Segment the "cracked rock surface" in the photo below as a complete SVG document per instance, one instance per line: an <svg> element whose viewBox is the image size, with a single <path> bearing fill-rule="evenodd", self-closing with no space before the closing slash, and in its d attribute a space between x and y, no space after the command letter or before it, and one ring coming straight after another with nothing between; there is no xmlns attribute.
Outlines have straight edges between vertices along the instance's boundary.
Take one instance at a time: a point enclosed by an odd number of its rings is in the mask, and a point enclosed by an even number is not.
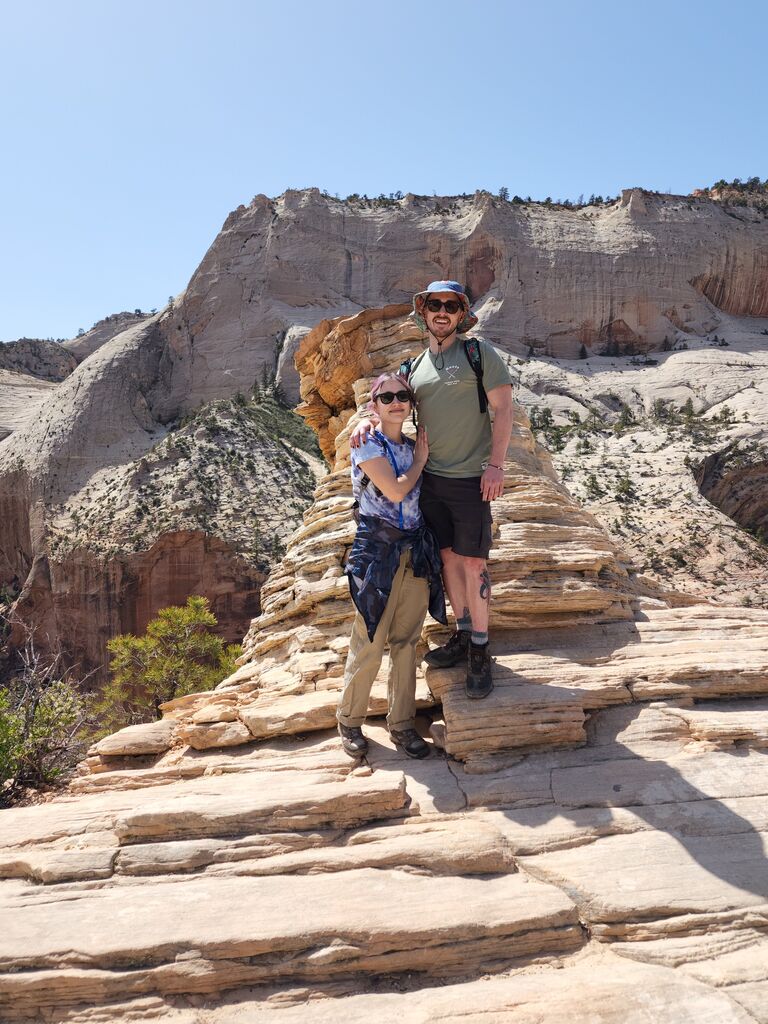
<svg viewBox="0 0 768 1024"><path fill-rule="evenodd" d="M518 754L516 763L477 773L436 748L425 762L406 760L375 718L366 727L371 749L364 762L350 760L332 731L282 737L238 749L165 754L154 766L84 776L74 791L47 804L4 811L0 849L0 1019L222 1021L360 1020L377 1013L415 1020L487 1020L513 1011L526 1021L758 1021L768 994L768 778L763 750L748 737L718 747L692 727L687 702L636 702L590 712L583 746ZM768 720L764 701L723 702L718 724L730 713Z"/></svg>

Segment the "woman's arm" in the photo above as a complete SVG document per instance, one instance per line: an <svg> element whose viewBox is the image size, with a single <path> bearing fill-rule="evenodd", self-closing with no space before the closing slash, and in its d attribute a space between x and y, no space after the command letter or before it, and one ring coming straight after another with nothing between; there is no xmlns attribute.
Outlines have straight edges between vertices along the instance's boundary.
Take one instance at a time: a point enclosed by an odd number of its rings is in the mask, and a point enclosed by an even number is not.
<svg viewBox="0 0 768 1024"><path fill-rule="evenodd" d="M367 460L358 464L369 478L389 501L400 502L410 493L418 481L428 457L428 445L425 427L419 427L411 467L404 473L397 477L389 460L386 456L382 456Z"/></svg>

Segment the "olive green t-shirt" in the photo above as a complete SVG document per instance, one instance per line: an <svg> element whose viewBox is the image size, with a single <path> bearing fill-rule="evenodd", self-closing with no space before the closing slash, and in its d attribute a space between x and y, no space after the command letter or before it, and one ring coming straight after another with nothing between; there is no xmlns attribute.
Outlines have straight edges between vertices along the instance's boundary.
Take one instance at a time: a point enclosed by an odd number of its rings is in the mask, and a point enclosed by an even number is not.
<svg viewBox="0 0 768 1024"><path fill-rule="evenodd" d="M426 427L429 449L426 471L442 477L476 477L482 474L491 452L491 423L489 415L480 413L476 376L465 353L463 339L458 339L439 357L426 350L409 378L418 402L418 422ZM499 386L513 383L505 363L490 344L480 342L483 371L483 386L487 392ZM441 369L437 369L436 362L445 362Z"/></svg>

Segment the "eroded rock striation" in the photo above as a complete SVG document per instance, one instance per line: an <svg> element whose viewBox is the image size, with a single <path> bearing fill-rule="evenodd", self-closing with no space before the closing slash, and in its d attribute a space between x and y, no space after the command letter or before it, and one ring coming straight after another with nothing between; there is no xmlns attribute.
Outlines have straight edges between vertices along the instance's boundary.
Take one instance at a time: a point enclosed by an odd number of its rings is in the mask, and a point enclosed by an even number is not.
<svg viewBox="0 0 768 1024"><path fill-rule="evenodd" d="M66 378L76 368L77 360L59 344L49 340L24 338L0 344L0 440L29 422L35 416L35 411L55 385Z"/></svg>

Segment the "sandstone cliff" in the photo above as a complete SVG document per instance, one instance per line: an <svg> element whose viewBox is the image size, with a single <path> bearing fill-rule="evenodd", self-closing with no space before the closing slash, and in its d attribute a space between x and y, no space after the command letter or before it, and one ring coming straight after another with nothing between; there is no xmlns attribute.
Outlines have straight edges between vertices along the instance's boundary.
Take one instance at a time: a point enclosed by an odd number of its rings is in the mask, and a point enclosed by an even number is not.
<svg viewBox="0 0 768 1024"><path fill-rule="evenodd" d="M0 344L0 440L34 419L38 407L55 384L65 379L81 361L116 335L148 318L149 314L125 313L112 314L97 323L91 330L76 338L59 342L49 340L23 338L16 341Z"/></svg>
<svg viewBox="0 0 768 1024"><path fill-rule="evenodd" d="M148 319L152 315L138 311L130 312L124 311L119 313L112 314L95 323L91 329L76 337L63 342L62 347L74 355L77 361L80 362L118 334Z"/></svg>
<svg viewBox="0 0 768 1024"><path fill-rule="evenodd" d="M22 338L15 341L0 344L0 369L26 374L47 381L58 382L64 379L75 368L77 360L69 354L62 344L46 340Z"/></svg>
<svg viewBox="0 0 768 1024"><path fill-rule="evenodd" d="M285 386L296 386L290 366L299 333L323 318L406 300L429 280L452 275L466 282L476 303L481 330L508 351L525 354L528 349L557 356L575 356L582 343L597 350L609 343L656 349L679 328L701 333L718 327L718 309L738 315L768 316L768 222L760 211L727 209L712 200L651 195L638 189L626 190L615 204L578 210L552 209L540 204L512 204L480 192L470 197L427 198L409 195L397 202L343 202L310 190L286 193L275 201L261 196L232 213L191 281L184 301L185 315L181 341L187 359L172 398L199 401L225 382L225 369L248 358L249 349L269 360L277 346ZM211 362L206 380L197 381L190 363L193 337L195 353ZM227 360L222 360L222 342L226 342Z"/></svg>
<svg viewBox="0 0 768 1024"><path fill-rule="evenodd" d="M72 372L78 361L58 343L46 340L25 338L0 344L0 440L32 419L37 408L52 388Z"/></svg>
<svg viewBox="0 0 768 1024"><path fill-rule="evenodd" d="M366 398L367 374L420 344L411 327L391 307L316 326L297 354L306 414L316 423L334 463L262 593L264 609L251 628L239 670L213 691L166 704L163 719L100 740L68 793L44 805L5 811L0 839L0 1013L5 1020L94 1021L168 1020L181 1024L369 1020L619 1024L755 1024L768 1006L767 749L768 741L768 611L701 603L642 584L624 553L568 493L519 406L506 466L507 493L495 506L493 637L496 689L485 701L466 701L459 670L429 671L419 679L420 724L437 748L426 762L410 762L394 750L381 723L386 665L373 695L369 756L359 764L346 757L332 728L351 613L341 566L353 531L346 479L349 430Z"/></svg>

